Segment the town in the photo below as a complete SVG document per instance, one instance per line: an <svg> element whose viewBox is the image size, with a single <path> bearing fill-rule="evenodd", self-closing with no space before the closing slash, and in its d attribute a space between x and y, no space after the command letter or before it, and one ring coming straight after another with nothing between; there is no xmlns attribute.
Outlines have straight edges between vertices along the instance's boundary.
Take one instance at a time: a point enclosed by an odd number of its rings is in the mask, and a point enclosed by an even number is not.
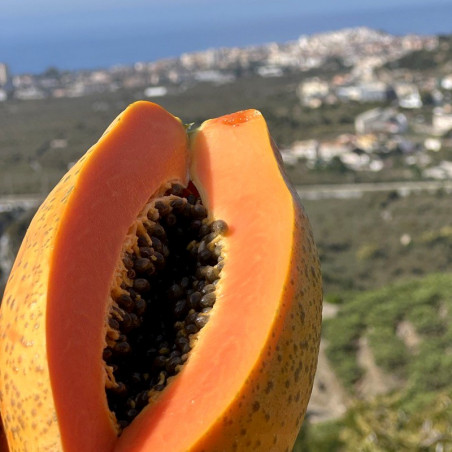
<svg viewBox="0 0 452 452"><path fill-rule="evenodd" d="M433 68L418 61L410 61L409 55L439 52L445 44L450 50L450 40L441 41L441 37L416 35L396 36L363 27L307 36L302 36L296 41L241 48L210 49L154 62L138 62L131 66L117 66L105 69L66 71L50 68L42 74L9 74L7 63L0 63L0 102L36 100L51 98L72 98L114 92L123 89L139 90L144 98L154 99L177 94L199 83L208 83L218 86L231 85L242 78L251 76L272 79L291 74L301 74L300 80L293 93L304 110L311 111L349 104L362 106L352 119L354 128L334 134L334 124L329 134L307 139L295 139L282 148L283 159L289 169L303 162L307 169L331 167L345 171L375 173L394 168L394 159L388 158L396 154L398 163L417 177L429 179L446 179L452 177L452 164L439 151L452 149L452 67L447 64ZM406 59L412 67L400 67L399 62ZM64 140L55 140L53 146L64 147Z"/></svg>

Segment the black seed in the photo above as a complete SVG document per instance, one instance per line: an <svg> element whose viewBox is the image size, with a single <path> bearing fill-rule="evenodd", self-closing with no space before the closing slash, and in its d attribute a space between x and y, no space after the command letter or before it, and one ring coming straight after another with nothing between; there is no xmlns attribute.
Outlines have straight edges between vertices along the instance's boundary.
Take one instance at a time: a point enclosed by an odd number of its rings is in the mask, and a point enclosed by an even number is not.
<svg viewBox="0 0 452 452"><path fill-rule="evenodd" d="M148 258L138 258L135 262L134 267L137 272L144 272L148 270L152 265L151 260Z"/></svg>
<svg viewBox="0 0 452 452"><path fill-rule="evenodd" d="M216 258L219 258L221 256L221 252L222 248L220 245L216 244L215 245L212 250L212 251ZM224 266L219 267L220 263L219 262L218 267L220 271L223 267Z"/></svg>
<svg viewBox="0 0 452 452"><path fill-rule="evenodd" d="M164 244L163 243L162 249L162 253L165 258L167 258L168 257L170 253L169 252L169 248Z"/></svg>
<svg viewBox="0 0 452 452"><path fill-rule="evenodd" d="M156 357L155 358L153 361L153 366L157 368L161 368L165 367L165 366L167 359L165 356L161 355L160 355Z"/></svg>
<svg viewBox="0 0 452 452"><path fill-rule="evenodd" d="M129 419L133 419L137 416L138 412L136 409L132 409L128 410L126 414Z"/></svg>
<svg viewBox="0 0 452 452"><path fill-rule="evenodd" d="M187 353L189 352L191 348L190 347L189 340L185 337L177 337L175 341L176 346L178 347L182 354L183 353Z"/></svg>
<svg viewBox="0 0 452 452"><path fill-rule="evenodd" d="M203 219L207 217L207 212L206 208L202 205L200 204L196 204L193 209L193 213L196 219Z"/></svg>
<svg viewBox="0 0 452 452"><path fill-rule="evenodd" d="M130 279L134 279L136 277L136 273L135 270L131 269L130 268L127 272L127 277Z"/></svg>
<svg viewBox="0 0 452 452"><path fill-rule="evenodd" d="M143 278L138 278L134 281L133 286L134 288L137 292L142 293L146 292L150 290L150 284L148 280Z"/></svg>
<svg viewBox="0 0 452 452"><path fill-rule="evenodd" d="M164 241L166 240L166 233L162 225L156 223L153 229L153 233L151 235L159 238Z"/></svg>
<svg viewBox="0 0 452 452"><path fill-rule="evenodd" d="M161 253L157 252L155 252L154 257L154 262L156 266L161 268L165 263L165 259L163 255Z"/></svg>
<svg viewBox="0 0 452 452"><path fill-rule="evenodd" d="M205 248L200 251L198 251L198 257L200 262L203 263L207 263L214 259L214 256L211 251L206 248Z"/></svg>
<svg viewBox="0 0 452 452"><path fill-rule="evenodd" d="M184 207L186 202L183 198L175 198L177 199L173 199L170 204L173 209L177 211L181 211Z"/></svg>
<svg viewBox="0 0 452 452"><path fill-rule="evenodd" d="M112 318L109 318L108 322L110 327L114 329L115 330L119 331L119 327L120 327L119 323L116 319Z"/></svg>
<svg viewBox="0 0 452 452"><path fill-rule="evenodd" d="M123 341L115 344L114 349L115 352L119 354L126 354L130 353L131 349L130 344L127 342Z"/></svg>
<svg viewBox="0 0 452 452"><path fill-rule="evenodd" d="M207 323L209 319L209 316L205 315L198 315L195 320L195 325L200 329L204 327Z"/></svg>
<svg viewBox="0 0 452 452"><path fill-rule="evenodd" d="M137 243L139 247L145 247L149 246L149 242L147 238L143 236L139 236L141 237L138 237Z"/></svg>
<svg viewBox="0 0 452 452"><path fill-rule="evenodd" d="M146 302L145 300L140 298L135 301L135 309L137 316L139 316L143 315L146 309Z"/></svg>
<svg viewBox="0 0 452 452"><path fill-rule="evenodd" d="M167 344L163 345L163 343L161 347L158 351L159 355L168 355L170 353L170 349Z"/></svg>
<svg viewBox="0 0 452 452"><path fill-rule="evenodd" d="M186 300L184 299L179 299L175 304L173 309L173 313L176 318L181 318L186 312L188 308L188 304Z"/></svg>
<svg viewBox="0 0 452 452"><path fill-rule="evenodd" d="M214 232L212 232L208 234L203 238L203 240L206 244L210 244L218 235L218 233Z"/></svg>
<svg viewBox="0 0 452 452"><path fill-rule="evenodd" d="M133 266L133 260L130 255L126 254L123 259L124 266L128 269L132 268Z"/></svg>
<svg viewBox="0 0 452 452"><path fill-rule="evenodd" d="M138 328L141 324L141 322L137 315L135 313L131 313L130 315L131 321L131 328Z"/></svg>
<svg viewBox="0 0 452 452"><path fill-rule="evenodd" d="M108 347L103 350L103 360L105 361L109 360L112 356L113 354L112 350Z"/></svg>
<svg viewBox="0 0 452 452"><path fill-rule="evenodd" d="M216 287L214 284L206 284L202 289L202 293L205 294L210 293L215 291Z"/></svg>
<svg viewBox="0 0 452 452"><path fill-rule="evenodd" d="M141 374L137 372L135 372L131 375L130 380L131 384L133 385L137 385L141 384L142 381Z"/></svg>
<svg viewBox="0 0 452 452"><path fill-rule="evenodd" d="M177 222L177 218L172 212L165 217L166 224L170 227L174 226Z"/></svg>
<svg viewBox="0 0 452 452"><path fill-rule="evenodd" d="M202 223L201 222L200 220L193 220L190 224L189 229L190 227L190 230L195 232L199 231L200 228Z"/></svg>
<svg viewBox="0 0 452 452"><path fill-rule="evenodd" d="M119 419L118 424L120 428L120 429L124 429L125 428L129 425L129 422L125 420L120 420Z"/></svg>
<svg viewBox="0 0 452 452"><path fill-rule="evenodd" d="M121 308L128 312L129 312L133 309L134 305L134 303L132 299L129 295L123 294L121 294L117 299L116 301Z"/></svg>
<svg viewBox="0 0 452 452"><path fill-rule="evenodd" d="M151 247L145 246L146 247L142 247L139 249L141 257L145 258L149 258L153 255L154 251Z"/></svg>
<svg viewBox="0 0 452 452"><path fill-rule="evenodd" d="M185 325L187 325L194 322L195 319L198 313L193 310L191 310L187 316L185 320Z"/></svg>
<svg viewBox="0 0 452 452"><path fill-rule="evenodd" d="M184 293L182 288L181 286L177 284L173 284L169 289L167 292L168 297L172 300L174 300L178 299L183 296Z"/></svg>
<svg viewBox="0 0 452 452"><path fill-rule="evenodd" d="M197 198L194 194L190 193L187 197L187 199L186 197L188 203L192 205L195 205L197 200Z"/></svg>
<svg viewBox="0 0 452 452"><path fill-rule="evenodd" d="M185 329L185 324L184 322L183 326L177 328L176 337L177 338L183 337L187 337L187 333Z"/></svg>
<svg viewBox="0 0 452 452"><path fill-rule="evenodd" d="M159 211L160 217L167 215L171 210L170 206L168 204L161 201L157 201L155 204L155 208Z"/></svg>
<svg viewBox="0 0 452 452"><path fill-rule="evenodd" d="M134 300L136 299L138 295L137 295L136 291L131 288L128 289L129 294L133 301Z"/></svg>
<svg viewBox="0 0 452 452"><path fill-rule="evenodd" d="M187 277L183 277L180 282L180 287L181 285L182 289L187 289L189 287L190 283L190 279Z"/></svg>
<svg viewBox="0 0 452 452"><path fill-rule="evenodd" d="M169 192L177 196L182 196L184 189L184 188L182 185L178 184L173 184L170 190L172 190Z"/></svg>
<svg viewBox="0 0 452 452"><path fill-rule="evenodd" d="M215 293L212 292L205 295L201 298L200 304L203 308L207 307L211 307L214 305L216 298Z"/></svg>
<svg viewBox="0 0 452 452"><path fill-rule="evenodd" d="M228 229L228 227L225 221L221 220L216 220L211 224L212 231L217 233L222 234L226 233Z"/></svg>
<svg viewBox="0 0 452 452"><path fill-rule="evenodd" d="M199 230L199 237L201 238L205 236L210 233L210 225L206 223L202 223L202 224Z"/></svg>
<svg viewBox="0 0 452 452"><path fill-rule="evenodd" d="M142 408L147 405L147 404L149 400L149 396L148 391L142 391L137 395L135 399L136 407L138 408Z"/></svg>
<svg viewBox="0 0 452 452"><path fill-rule="evenodd" d="M121 396L125 396L128 392L127 388L125 384L121 382L117 382L117 386L116 386L109 389L116 394Z"/></svg>
<svg viewBox="0 0 452 452"><path fill-rule="evenodd" d="M194 334L198 332L198 327L193 323L189 323L191 324L186 325L185 330L189 335L192 334Z"/></svg>
<svg viewBox="0 0 452 452"><path fill-rule="evenodd" d="M209 265L205 272L205 276L207 280L211 283L219 279L219 272L217 268L210 266Z"/></svg>
<svg viewBox="0 0 452 452"><path fill-rule="evenodd" d="M160 239L154 236L151 237L152 247L153 247L155 251L157 251L161 253L163 249L163 245Z"/></svg>
<svg viewBox="0 0 452 452"><path fill-rule="evenodd" d="M162 391L165 387L165 385L163 384L159 384L155 386L154 387L153 389L157 391Z"/></svg>
<svg viewBox="0 0 452 452"><path fill-rule="evenodd" d="M189 301L190 307L196 310L199 306L199 303L202 297L202 295L200 292L196 291L197 292L193 292L189 297Z"/></svg>
<svg viewBox="0 0 452 452"><path fill-rule="evenodd" d="M173 375L176 371L176 367L181 364L181 360L180 356L176 356L169 358L166 364L165 368L167 372L171 375Z"/></svg>

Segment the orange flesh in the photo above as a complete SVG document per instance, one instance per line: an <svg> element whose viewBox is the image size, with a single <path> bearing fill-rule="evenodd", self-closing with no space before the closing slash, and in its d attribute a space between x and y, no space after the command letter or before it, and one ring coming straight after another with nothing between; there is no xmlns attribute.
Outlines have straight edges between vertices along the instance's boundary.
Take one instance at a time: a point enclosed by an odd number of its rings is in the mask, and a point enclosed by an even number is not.
<svg viewBox="0 0 452 452"><path fill-rule="evenodd" d="M247 378L256 366L272 333L277 313L288 271L293 236L294 214L292 198L281 175L273 154L265 122L260 114L253 110L206 122L194 138L191 177L211 215L224 220L230 226L224 242L225 264L217 291L217 301L209 322L199 335L199 339L186 366L153 407L146 408L124 432L115 450L122 451L190 450L209 430L239 394ZM255 173L257 160L259 164L259 174ZM234 152L232 159L228 149ZM213 144L217 149L212 152Z"/></svg>
<svg viewBox="0 0 452 452"><path fill-rule="evenodd" d="M0 313L0 373L1 412L6 413L5 426L11 451L27 450L104 451L168 451L275 450L290 448L303 418L312 385L318 347L321 306L320 275L307 220L293 198L280 171L264 119L258 111L248 110L206 122L192 138L190 159L185 129L180 121L155 104L139 102L129 107L112 125L101 139L57 186L34 219L14 267ZM212 219L224 219L230 228L222 242L225 263L216 292L217 302L182 371L170 381L168 387L138 415L118 439L113 415L109 412L105 391L105 370L102 358L110 287L125 236L145 204L168 182L188 183L188 178L195 184ZM248 426L247 442L237 440L244 425ZM227 418L238 420L234 428L224 428ZM279 423L286 414L294 424ZM32 270L29 277L21 277L27 267ZM259 441L252 448L248 443L253 437ZM260 384L269 388L262 398ZM39 409L40 421L34 424Z"/></svg>
<svg viewBox="0 0 452 452"><path fill-rule="evenodd" d="M184 181L186 175L187 157L185 133L181 124L168 114L164 115L156 108L143 112L148 104L140 104L127 112L120 122L130 122L135 129L128 127L115 127L104 137L97 150L84 166L77 184L88 189L78 191L76 187L58 234L49 283L47 324L52 337L48 344L50 372L64 446L68 450L109 450L116 436L109 416L93 416L102 406L104 412L109 410L106 402L102 351L105 345L105 332L99 326L104 325L107 314L105 302L109 297L110 284L125 235L145 203L161 186L164 182L173 180ZM86 297L91 303L85 301L81 310L81 297ZM87 226L87 219L92 219L97 223ZM127 159L127 152L132 149L134 153ZM89 443L83 444L81 438L85 438ZM74 406L79 413L74 417ZM109 151L103 153L100 146ZM118 160L122 162L118 172Z"/></svg>

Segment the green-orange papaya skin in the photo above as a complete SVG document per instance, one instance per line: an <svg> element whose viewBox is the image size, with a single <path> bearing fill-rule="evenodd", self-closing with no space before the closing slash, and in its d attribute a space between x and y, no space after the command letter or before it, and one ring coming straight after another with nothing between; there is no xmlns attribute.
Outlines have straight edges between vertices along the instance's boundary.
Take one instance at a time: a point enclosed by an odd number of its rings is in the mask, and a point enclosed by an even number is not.
<svg viewBox="0 0 452 452"><path fill-rule="evenodd" d="M160 107L148 102L137 102L124 111L101 138L61 181L40 208L27 233L8 282L0 313L0 407L10 451L178 451L217 452L265 450L290 451L304 417L312 388L320 339L322 288L319 262L310 225L299 199L286 180L280 158L261 113L252 109L210 120L188 136L183 123ZM174 183L195 188L208 212L209 221L221 219L229 226L222 240L221 257L224 263L215 291L216 299L207 324L192 338L193 348L178 374L170 378L165 388L121 431L107 401L105 363L103 357L110 301L109 294L127 234L145 205L163 193L162 188Z"/></svg>

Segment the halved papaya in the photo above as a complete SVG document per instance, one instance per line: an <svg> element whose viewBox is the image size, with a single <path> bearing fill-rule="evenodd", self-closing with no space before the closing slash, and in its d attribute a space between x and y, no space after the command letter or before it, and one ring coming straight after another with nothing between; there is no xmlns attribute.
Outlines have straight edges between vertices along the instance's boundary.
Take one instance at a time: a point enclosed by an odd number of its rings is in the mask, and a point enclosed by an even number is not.
<svg viewBox="0 0 452 452"><path fill-rule="evenodd" d="M208 121L188 137L182 122L152 102L137 102L124 111L48 196L30 225L9 278L0 312L0 384L1 410L10 451L201 451L290 450L302 422L311 391L316 366L320 334L322 289L319 263L309 222L294 191L290 189L261 113L251 109Z"/></svg>

